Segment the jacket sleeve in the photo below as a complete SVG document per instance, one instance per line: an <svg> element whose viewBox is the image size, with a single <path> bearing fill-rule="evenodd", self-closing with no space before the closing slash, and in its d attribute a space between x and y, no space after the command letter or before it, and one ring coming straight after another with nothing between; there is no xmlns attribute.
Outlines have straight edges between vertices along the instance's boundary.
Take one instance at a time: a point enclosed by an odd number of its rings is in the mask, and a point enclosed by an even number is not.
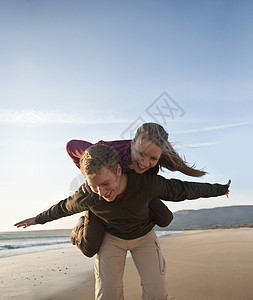
<svg viewBox="0 0 253 300"><path fill-rule="evenodd" d="M170 201L177 202L187 200L191 200L201 198L215 197L227 194L228 189L227 185L205 183L191 182L183 181L175 179L166 179L163 177L158 175L156 176L153 175L152 186L152 191L153 197L158 197L166 201Z"/></svg>
<svg viewBox="0 0 253 300"><path fill-rule="evenodd" d="M67 143L66 148L67 152L71 158L78 168L80 168L80 166L79 162L81 157L84 152L88 147L92 146L93 145L89 142L81 140L71 140Z"/></svg>
<svg viewBox="0 0 253 300"><path fill-rule="evenodd" d="M38 224L43 224L57 219L75 214L83 211L88 209L87 202L86 204L87 200L88 199L92 196L88 193L84 193L80 187L79 190L75 192L75 194L61 201L57 204L53 205L52 207L45 211L39 214L35 217L35 222Z"/></svg>

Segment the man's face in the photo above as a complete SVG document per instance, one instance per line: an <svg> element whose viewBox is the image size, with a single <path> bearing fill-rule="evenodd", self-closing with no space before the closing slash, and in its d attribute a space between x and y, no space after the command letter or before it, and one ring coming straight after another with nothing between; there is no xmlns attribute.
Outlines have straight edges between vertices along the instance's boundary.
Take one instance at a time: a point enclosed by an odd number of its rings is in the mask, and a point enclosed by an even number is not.
<svg viewBox="0 0 253 300"><path fill-rule="evenodd" d="M118 165L117 171L117 175L108 169L104 167L102 167L98 173L86 175L86 177L88 184L93 192L101 196L107 201L109 202L114 201L117 195L120 194L120 186L122 174L122 171L120 165Z"/></svg>

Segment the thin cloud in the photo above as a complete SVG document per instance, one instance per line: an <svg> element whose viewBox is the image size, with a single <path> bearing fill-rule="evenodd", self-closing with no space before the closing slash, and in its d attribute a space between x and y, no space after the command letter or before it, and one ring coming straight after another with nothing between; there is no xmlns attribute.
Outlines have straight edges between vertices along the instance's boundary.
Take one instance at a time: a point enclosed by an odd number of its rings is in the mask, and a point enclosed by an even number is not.
<svg viewBox="0 0 253 300"><path fill-rule="evenodd" d="M251 125L253 124L253 120L248 121L240 122L230 124L226 124L222 125L208 127L200 128L186 130L178 131L173 132L173 134L183 134L192 133L201 132L217 130L230 128L235 127Z"/></svg>
<svg viewBox="0 0 253 300"><path fill-rule="evenodd" d="M0 110L0 123L12 125L40 126L44 125L63 124L73 125L84 124L100 124L123 123L128 123L132 120L121 118L112 113L104 113L100 112L95 114L90 112L85 117L78 113L74 112L69 113L65 113L57 111L52 111L20 110Z"/></svg>
<svg viewBox="0 0 253 300"><path fill-rule="evenodd" d="M177 151L191 148L202 148L218 145L224 143L222 142L204 142L200 143L202 142L198 143L184 144L176 144L172 146L177 150Z"/></svg>
<svg viewBox="0 0 253 300"><path fill-rule="evenodd" d="M204 142L202 143L197 143L187 144L183 144L176 147L180 149L187 148L200 148L207 147L219 144L221 144L224 142Z"/></svg>

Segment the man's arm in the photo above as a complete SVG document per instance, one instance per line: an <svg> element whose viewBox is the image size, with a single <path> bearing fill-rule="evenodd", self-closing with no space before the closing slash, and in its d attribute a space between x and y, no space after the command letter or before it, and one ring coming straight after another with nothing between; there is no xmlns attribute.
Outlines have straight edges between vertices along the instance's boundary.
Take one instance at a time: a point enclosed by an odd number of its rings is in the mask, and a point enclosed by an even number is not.
<svg viewBox="0 0 253 300"><path fill-rule="evenodd" d="M151 187L152 185L152 193L154 197L158 197L164 200L169 201L175 201L173 202L183 201L187 199L190 200L201 198L215 197L223 195L227 195L229 192L230 180L227 184L221 185L223 184L215 184L205 183L191 182L183 181L175 179L166 179L163 177L158 175L153 177L153 181L151 177L150 179L152 182Z"/></svg>
<svg viewBox="0 0 253 300"><path fill-rule="evenodd" d="M52 207L45 211L39 214L35 217L24 220L17 223L13 226L21 227L25 228L32 225L41 224L52 221L57 219L75 214L83 211L87 209L88 209L86 202L86 201L91 195L87 193L84 193L81 187L80 187L78 191L76 191L74 195L67 198L52 206Z"/></svg>

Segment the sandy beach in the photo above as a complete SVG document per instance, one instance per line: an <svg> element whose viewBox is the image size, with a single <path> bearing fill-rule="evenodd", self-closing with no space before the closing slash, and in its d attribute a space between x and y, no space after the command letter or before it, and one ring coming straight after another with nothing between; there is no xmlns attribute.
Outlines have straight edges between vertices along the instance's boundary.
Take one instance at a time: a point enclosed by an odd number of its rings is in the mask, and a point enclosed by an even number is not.
<svg viewBox="0 0 253 300"><path fill-rule="evenodd" d="M236 229L193 231L186 232L173 236L166 236L159 239L167 265L167 276L169 291L169 299L186 300L253 300L252 278L253 272L253 229L247 228ZM94 285L93 268L94 258L90 259L84 257L78 249L71 245L63 250L53 250L30 254L26 254L13 257L1 258L0 283L0 300L11 299L42 300L67 300L71 299L80 300L94 300ZM131 258L129 258L126 265L124 280L125 300L131 300L141 299L141 289L137 272Z"/></svg>

